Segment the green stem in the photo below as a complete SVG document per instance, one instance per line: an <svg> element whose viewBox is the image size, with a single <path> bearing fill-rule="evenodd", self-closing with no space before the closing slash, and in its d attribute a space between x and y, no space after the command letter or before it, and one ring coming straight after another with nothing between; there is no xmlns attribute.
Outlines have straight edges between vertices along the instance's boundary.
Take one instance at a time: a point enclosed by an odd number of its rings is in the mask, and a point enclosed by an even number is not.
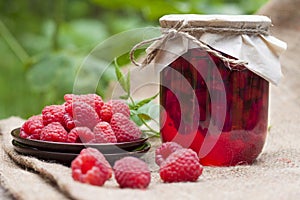
<svg viewBox="0 0 300 200"><path fill-rule="evenodd" d="M24 49L19 43L6 26L2 21L1 19L0 22L0 32L4 39L11 49L24 65L25 65L30 58L30 57Z"/></svg>
<svg viewBox="0 0 300 200"><path fill-rule="evenodd" d="M128 95L133 107L137 106L136 105L133 99L129 93Z"/></svg>
<svg viewBox="0 0 300 200"><path fill-rule="evenodd" d="M156 134L154 135L159 135L159 132L158 132L150 127L145 121L144 119L140 118L140 119L145 126L152 132Z"/></svg>
<svg viewBox="0 0 300 200"><path fill-rule="evenodd" d="M57 50L59 49L59 45L58 38L60 26L63 20L63 14L64 0L59 0L57 1L59 2L55 3L54 13L55 29L52 36L52 46L53 50Z"/></svg>
<svg viewBox="0 0 300 200"><path fill-rule="evenodd" d="M160 134L158 133L154 133L150 130L143 130L141 131L145 133L150 137L160 137Z"/></svg>
<svg viewBox="0 0 300 200"><path fill-rule="evenodd" d="M156 120L152 118L150 119L153 121L158 125L159 125L159 122Z"/></svg>
<svg viewBox="0 0 300 200"><path fill-rule="evenodd" d="M58 23L55 23L55 28L54 32L52 36L52 46L53 50L57 50L59 49L58 40L59 25Z"/></svg>

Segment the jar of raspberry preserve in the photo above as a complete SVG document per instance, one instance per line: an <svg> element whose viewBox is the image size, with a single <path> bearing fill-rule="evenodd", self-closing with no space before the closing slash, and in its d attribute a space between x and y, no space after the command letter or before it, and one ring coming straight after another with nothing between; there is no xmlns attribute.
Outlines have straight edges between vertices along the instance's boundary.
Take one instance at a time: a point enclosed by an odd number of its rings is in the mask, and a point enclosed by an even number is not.
<svg viewBox="0 0 300 200"><path fill-rule="evenodd" d="M150 47L158 50L154 60L156 66L160 72L160 103L162 107L160 116L162 142L174 141L185 147L193 149L199 156L201 164L212 166L229 166L241 164L252 164L261 152L265 143L268 129L269 93L269 82L277 84L281 76L281 70L278 56L286 48L285 43L269 35L270 19L264 16L246 15L233 16L223 15L166 15L159 20L165 37Z"/></svg>

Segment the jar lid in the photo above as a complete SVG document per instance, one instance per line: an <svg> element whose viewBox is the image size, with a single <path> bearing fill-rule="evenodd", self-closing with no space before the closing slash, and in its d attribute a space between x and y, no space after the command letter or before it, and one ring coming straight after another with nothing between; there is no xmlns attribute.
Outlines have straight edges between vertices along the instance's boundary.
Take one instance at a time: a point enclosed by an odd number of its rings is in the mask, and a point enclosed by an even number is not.
<svg viewBox="0 0 300 200"><path fill-rule="evenodd" d="M166 15L160 18L159 21L162 28L172 28L177 25L180 21L184 21L190 27L207 27L222 28L226 28L231 27L229 28L244 29L257 29L267 31L271 25L271 19L265 16L259 15L208 15L188 14L173 14L169 15Z"/></svg>

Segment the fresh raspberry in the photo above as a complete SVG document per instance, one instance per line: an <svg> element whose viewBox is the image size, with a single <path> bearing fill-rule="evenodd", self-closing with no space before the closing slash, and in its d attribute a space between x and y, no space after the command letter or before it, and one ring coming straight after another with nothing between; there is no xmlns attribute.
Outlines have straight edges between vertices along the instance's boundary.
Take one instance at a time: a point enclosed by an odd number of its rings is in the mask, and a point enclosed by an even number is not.
<svg viewBox="0 0 300 200"><path fill-rule="evenodd" d="M99 143L116 143L117 141L115 134L112 129L109 123L105 122L100 122L94 127L93 131L95 135L96 142Z"/></svg>
<svg viewBox="0 0 300 200"><path fill-rule="evenodd" d="M76 127L74 128L70 131L69 136L71 133L71 137L73 135L78 135L79 139L83 142L86 143L90 142L95 139L95 135L94 134L89 128L85 127Z"/></svg>
<svg viewBox="0 0 300 200"><path fill-rule="evenodd" d="M40 139L45 141L62 142L66 142L68 135L67 131L64 128L59 122L52 122L43 128L41 132Z"/></svg>
<svg viewBox="0 0 300 200"><path fill-rule="evenodd" d="M73 120L75 124L76 127L89 127L92 131L94 127L98 122L99 124L100 120L96 112L92 107L87 104L83 102L76 102L74 103L73 104Z"/></svg>
<svg viewBox="0 0 300 200"><path fill-rule="evenodd" d="M66 142L71 143L81 143L81 141L77 132L78 131L70 131L68 134L68 136Z"/></svg>
<svg viewBox="0 0 300 200"><path fill-rule="evenodd" d="M114 167L113 167L116 180L121 188L138 188L142 189L146 188L149 184L151 180L150 172L146 163L143 161L137 158L133 157L125 157L115 162Z"/></svg>
<svg viewBox="0 0 300 200"><path fill-rule="evenodd" d="M98 115L100 114L101 107L102 107L104 103L101 97L96 94L86 94L80 95L70 94L66 94L64 97L64 98L66 102L65 108L68 113L72 116L73 112L73 103L78 102L83 102L89 105L95 110Z"/></svg>
<svg viewBox="0 0 300 200"><path fill-rule="evenodd" d="M163 143L160 147L156 149L155 154L155 160L156 164L160 166L162 162L166 160L168 156L177 150L183 148L182 146L174 142L165 142L167 143Z"/></svg>
<svg viewBox="0 0 300 200"><path fill-rule="evenodd" d="M121 113L127 117L129 118L130 116L130 111L128 106L124 101L118 100L110 100L102 106L100 113L100 117L103 121L110 122L112 115L116 113Z"/></svg>
<svg viewBox="0 0 300 200"><path fill-rule="evenodd" d="M100 153L97 149L91 148L88 148L81 150L80 154L73 160L71 164L72 174L73 179L80 182L89 184L94 185L102 186L105 182L106 181L111 178L112 174L112 169L110 165L105 158L102 153Z"/></svg>
<svg viewBox="0 0 300 200"><path fill-rule="evenodd" d="M65 113L63 117L63 123L64 127L68 130L72 130L75 126L75 122L74 122L72 117L71 117L69 113Z"/></svg>
<svg viewBox="0 0 300 200"><path fill-rule="evenodd" d="M112 116L111 122L110 124L116 136L118 142L127 142L135 140L141 137L141 133L140 129L136 126L136 124L129 119L124 115L121 113L117 113Z"/></svg>
<svg viewBox="0 0 300 200"><path fill-rule="evenodd" d="M49 105L51 106L46 106L42 111L43 122L45 126L53 122L58 122L62 124L63 124L63 117L65 113L65 109L64 105Z"/></svg>
<svg viewBox="0 0 300 200"><path fill-rule="evenodd" d="M101 120L108 122L110 122L112 115L112 105L107 102L106 104L105 102L101 109L100 113L99 117L100 115Z"/></svg>
<svg viewBox="0 0 300 200"><path fill-rule="evenodd" d="M161 179L165 182L186 182L188 181L193 182L197 181L198 177L202 174L203 168L199 163L199 159L196 153L192 150L183 148L176 151L171 154L170 155L165 161L161 163L160 167L160 171L159 171Z"/></svg>
<svg viewBox="0 0 300 200"><path fill-rule="evenodd" d="M29 118L22 126L20 132L20 137L30 139L35 139L39 140L40 138L41 130L44 128L42 116L41 115L37 115Z"/></svg>

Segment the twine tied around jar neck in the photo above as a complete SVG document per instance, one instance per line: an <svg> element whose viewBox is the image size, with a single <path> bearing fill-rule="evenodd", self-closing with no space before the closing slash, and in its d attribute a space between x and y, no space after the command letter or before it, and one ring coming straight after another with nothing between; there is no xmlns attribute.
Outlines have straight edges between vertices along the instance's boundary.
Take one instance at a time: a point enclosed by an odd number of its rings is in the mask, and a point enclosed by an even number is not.
<svg viewBox="0 0 300 200"><path fill-rule="evenodd" d="M231 71L235 69L232 67L243 66L248 65L248 62L241 60L229 58L224 56L219 52L215 50L206 44L190 34L190 32L204 33L209 32L207 33L231 34L240 35L244 34L249 35L269 35L269 31L258 27L255 29L236 28L222 27L188 27L187 21L182 20L176 23L174 27L163 30L162 35L158 37L143 41L137 44L131 49L130 54L130 59L133 64L139 67L143 67L151 63L164 43L169 39L179 35L188 39L199 46L203 50L217 57L223 61ZM135 60L134 55L135 51L144 45L151 44L157 41L161 41L159 46L154 49L147 54L145 59L140 63Z"/></svg>

